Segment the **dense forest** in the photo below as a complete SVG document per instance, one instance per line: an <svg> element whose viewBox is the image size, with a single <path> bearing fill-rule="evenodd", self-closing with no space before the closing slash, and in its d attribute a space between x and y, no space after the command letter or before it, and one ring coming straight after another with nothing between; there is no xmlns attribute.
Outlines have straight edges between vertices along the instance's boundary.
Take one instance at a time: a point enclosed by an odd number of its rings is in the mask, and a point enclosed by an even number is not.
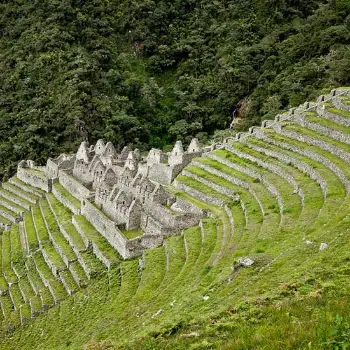
<svg viewBox="0 0 350 350"><path fill-rule="evenodd" d="M243 121L238 128L243 129L265 118L271 118L279 111L298 104L317 95L323 88L350 84L350 2L346 0L264 0L87 0L3 0L0 5L0 165L0 178L11 175L19 159L31 159L44 163L47 157L74 150L82 140L95 141L99 138L113 141L119 148L129 143L143 150L153 147L168 149L173 140L181 139L186 143L191 136L198 136L204 143L218 131L228 127L237 104L242 106Z"/></svg>

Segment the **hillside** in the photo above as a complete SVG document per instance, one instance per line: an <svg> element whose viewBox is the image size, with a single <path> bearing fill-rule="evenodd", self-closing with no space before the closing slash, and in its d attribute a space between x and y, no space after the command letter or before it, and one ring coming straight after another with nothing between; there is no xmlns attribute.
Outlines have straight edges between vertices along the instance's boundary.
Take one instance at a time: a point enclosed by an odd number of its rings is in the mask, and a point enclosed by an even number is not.
<svg viewBox="0 0 350 350"><path fill-rule="evenodd" d="M137 150L115 154L118 163L107 163L103 176L99 176L104 154L113 147L100 141L94 146L88 147L83 143L75 155L49 159L45 167L36 166L30 161L19 163L17 175L2 185L0 192L0 223L5 230L1 236L2 275L0 288L1 322L1 349L152 349L156 348L193 349L231 348L244 349L294 349L347 348L350 336L349 325L349 232L350 88L341 88L275 118L212 147L200 150L193 141L187 151L181 151L178 142L168 155L168 165L158 150L151 150L146 159L135 160ZM154 184L154 189L142 192L141 211L156 219L155 209L165 196L150 174L145 172L140 183L138 175L149 165L158 169L174 169L171 164L179 161L179 151L186 161L181 164L182 170L170 184L165 184L168 215L180 215L183 222L189 212L199 214L197 225L191 225L175 235L162 234L163 240L147 241L149 233L155 238L154 221L151 227L147 224L144 232L122 229L118 234L125 239L124 246L114 246L114 240L106 226L111 220L106 198L101 199L113 171L123 170L110 184L111 193L122 186L115 199L119 204L120 194ZM133 250L135 256L124 260L117 252L125 254L124 247L139 248L143 238L155 248L143 247L142 251ZM82 170L83 158L88 165L94 163L92 189L87 184L87 173ZM133 169L135 174L130 186L124 181ZM186 207L187 213L178 212L179 206ZM162 198L149 196L162 193Z"/></svg>
<svg viewBox="0 0 350 350"><path fill-rule="evenodd" d="M125 0L63 1L59 0L25 1L1 1L0 8L0 82L0 176L6 179L14 175L17 164L21 159L31 159L44 163L48 157L54 157L63 152L74 152L82 140L93 142L100 138L113 142L119 151L127 144L145 151L153 147L168 149L179 138L186 144L195 136L205 143L215 132L229 126L234 111L243 118L240 128L244 130L263 119L272 118L280 111L298 105L307 99L317 97L323 88L337 87L349 84L349 2L345 0L311 1L272 0L267 2L252 0L233 1L191 0L160 1L142 0Z"/></svg>

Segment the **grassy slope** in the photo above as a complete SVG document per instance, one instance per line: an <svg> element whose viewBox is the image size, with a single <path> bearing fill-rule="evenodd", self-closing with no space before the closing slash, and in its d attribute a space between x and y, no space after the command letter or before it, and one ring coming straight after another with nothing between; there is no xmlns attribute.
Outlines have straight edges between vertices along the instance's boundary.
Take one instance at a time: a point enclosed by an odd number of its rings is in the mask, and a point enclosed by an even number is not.
<svg viewBox="0 0 350 350"><path fill-rule="evenodd" d="M255 180L216 161L199 159L202 163L246 181L252 185L257 197L195 166L188 167L188 171L239 193L246 206L246 216L237 202L229 202L229 208L234 218L234 231L230 226L227 212L173 189L180 196L211 212L211 217L203 221L203 226L188 229L181 235L168 238L164 246L146 251L142 258L123 262L113 267L109 272L100 270L88 286L1 340L0 349L77 349L81 348L94 349L120 348L125 349L207 349L211 348L264 349L306 349L331 348L338 344L345 344L349 336L348 320L350 287L347 281L350 269L349 232L350 216L348 212L350 198L345 192L341 183L328 168L303 156L293 155L317 169L327 183L328 193L325 201L318 184L291 164L284 164L253 149L248 144L262 146L262 142L252 138L246 144L234 144L235 148L271 164L275 164L291 174L306 196L303 205L290 184L252 162L244 160L225 150L219 150L214 153L225 160L258 172L277 187L284 203L284 209L280 214L276 207L276 200ZM298 143L298 147L304 147L319 152L335 163L350 178L347 162L326 152ZM256 261L252 268L239 268L236 263L238 258L247 255ZM183 177L177 179L209 194L208 186ZM266 148L292 157L293 153L267 144ZM268 132L268 136L278 141L295 142L287 138ZM3 241L3 254L7 252L8 240L6 232ZM220 193L211 190L211 196L227 200ZM330 245L323 251L318 250L323 241ZM265 211L264 216L255 198L259 198ZM298 132L310 133L299 127ZM306 244L305 239L311 240L312 244Z"/></svg>

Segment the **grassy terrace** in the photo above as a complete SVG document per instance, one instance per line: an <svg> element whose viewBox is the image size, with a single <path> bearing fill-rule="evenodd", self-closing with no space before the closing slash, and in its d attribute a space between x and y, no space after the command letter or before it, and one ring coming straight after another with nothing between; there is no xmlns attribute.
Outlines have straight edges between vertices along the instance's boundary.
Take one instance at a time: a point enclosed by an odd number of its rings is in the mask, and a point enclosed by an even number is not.
<svg viewBox="0 0 350 350"><path fill-rule="evenodd" d="M18 196L12 192L9 191L3 188L0 188L0 195L5 198L5 197L12 202L15 203L21 207L28 207L32 205L32 203L22 197Z"/></svg>
<svg viewBox="0 0 350 350"><path fill-rule="evenodd" d="M0 195L0 202L2 205L3 206L7 208L9 205L12 209L13 207L18 213L20 212L24 212L25 210L26 209L21 206L4 197ZM15 215L16 217L16 213L14 213Z"/></svg>
<svg viewBox="0 0 350 350"><path fill-rule="evenodd" d="M249 229L254 232L259 232L261 228L263 220L263 214L259 204L251 193L250 193L244 188L238 186L218 176L212 174L198 167L194 166L185 167L187 171L192 172L198 176L202 177L211 182L230 189L236 193L240 195L241 199L245 204L247 211L248 220L249 224ZM277 229L279 224L279 220L277 217L275 228ZM269 210L267 206L267 211Z"/></svg>
<svg viewBox="0 0 350 350"><path fill-rule="evenodd" d="M49 267L46 263L41 252L37 251L39 252L34 253L33 255L37 269L39 272L45 279L49 284L51 286L52 292L53 290L55 300L59 300L65 297L66 296L66 292L62 284L59 280L59 279L53 276L52 272Z"/></svg>
<svg viewBox="0 0 350 350"><path fill-rule="evenodd" d="M15 218L19 215L18 214L4 206L0 204L0 211L9 215L14 218Z"/></svg>
<svg viewBox="0 0 350 350"><path fill-rule="evenodd" d="M237 156L230 152L226 150L219 150L212 152L217 156L222 158L227 161L237 164L252 170L264 176L270 183L274 184L280 193L284 204L284 210L281 224L281 228L285 231L293 230L295 221L298 220L301 210L301 202L300 198L296 195L290 195L294 191L292 186L285 180L279 176L275 174L270 172L265 169L254 164L248 160L243 160Z"/></svg>
<svg viewBox="0 0 350 350"><path fill-rule="evenodd" d="M69 192L59 183L55 183L53 186L54 189L58 192L72 204L75 208L80 209L80 201Z"/></svg>
<svg viewBox="0 0 350 350"><path fill-rule="evenodd" d="M24 226L27 238L28 244L30 250L34 250L38 248L39 245L36 231L31 213L32 212L26 211L23 218L24 222Z"/></svg>
<svg viewBox="0 0 350 350"><path fill-rule="evenodd" d="M1 215L0 216L0 223L4 224L5 225L11 225L12 223L10 220Z"/></svg>
<svg viewBox="0 0 350 350"><path fill-rule="evenodd" d="M24 301L18 285L19 284L14 284L9 287L9 292L14 305L15 310L19 310L22 304L23 306L24 302Z"/></svg>
<svg viewBox="0 0 350 350"><path fill-rule="evenodd" d="M254 192L260 200L263 206L265 213L264 222L264 226L268 226L268 230L273 230L276 226L276 221L280 222L281 218L279 214L280 209L277 201L260 181L259 179L255 179L232 168L211 158L200 158L198 162L223 173L227 175L232 176L248 183ZM266 228L262 228L263 231Z"/></svg>
<svg viewBox="0 0 350 350"><path fill-rule="evenodd" d="M25 298L25 302L27 303L36 296L34 291L31 285L27 276L20 279L19 282L20 289L21 289L23 293ZM40 307L41 309L41 304Z"/></svg>
<svg viewBox="0 0 350 350"><path fill-rule="evenodd" d="M35 195L40 196L44 195L45 191L37 187L35 187L26 183L21 180L16 176L15 176L11 178L11 182L15 185L22 188L23 189L28 191L26 192L33 192Z"/></svg>
<svg viewBox="0 0 350 350"><path fill-rule="evenodd" d="M5 183L4 185L3 183L4 188L10 192L11 192L19 197L20 197L26 200L26 201L35 202L39 199L39 196L35 195L24 190L19 187L9 183Z"/></svg>
<svg viewBox="0 0 350 350"><path fill-rule="evenodd" d="M252 140L250 141L261 146L263 145L266 149L270 149L274 151L278 150L281 153L287 156L304 162L308 164L318 171L327 184L327 200L325 204L322 209L318 219L322 218L326 221L328 221L330 217L333 210L333 203L328 199L335 198L345 198L345 189L343 185L339 179L335 175L332 170L326 167L322 164L300 154L286 150L280 147L274 146L265 142ZM275 134L276 139L288 143L288 140ZM271 134L268 135L271 137Z"/></svg>
<svg viewBox="0 0 350 350"><path fill-rule="evenodd" d="M192 188L200 192L201 192L207 196L220 199L226 202L229 202L233 200L229 197L218 192L196 180L191 178L190 177L181 175L181 176L177 177L177 181L182 183L187 186Z"/></svg>
<svg viewBox="0 0 350 350"><path fill-rule="evenodd" d="M11 294L0 296L1 305L5 320L3 328L19 323L19 313L14 310L10 296L23 317L40 312L44 306L64 298L60 305L39 316L24 327L4 339L6 345L40 349L77 348L155 349L160 348L213 349L217 348L262 349L324 348L322 344L333 337L335 315L341 315L348 323L350 286L348 282L350 231L350 199L339 179L330 168L297 152L293 152L282 146L282 142L317 153L337 165L350 180L350 168L347 162L317 147L285 137L270 130L265 130L270 140L281 144L276 145L249 136L246 144L234 143L236 149L272 165L276 165L293 177L305 195L304 206L290 184L281 177L256 164L225 150L214 151L220 159L199 158L195 164L185 168L189 173L239 194L242 202L233 200L190 176L179 176L179 181L213 198L225 199L227 206L220 207L203 202L170 186L169 191L210 212L210 217L201 220L203 225L189 228L180 235L169 237L163 246L145 251L142 257L118 263L122 260L82 215L74 215L76 232L82 232L109 259L115 263L109 271L90 251L83 252L79 261L74 261L68 271L57 251L48 242L48 232L43 232L44 250L52 250L50 259L60 271L64 284L53 274L38 250L25 263L28 276L11 287ZM277 157L266 155L267 151L273 151L288 158L306 163L317 171L327 183L327 195L325 200L319 184L309 176L288 162L280 162ZM33 208L33 221L36 227L45 227L44 218L51 234L60 230L46 200L40 200L43 214ZM1 241L2 255L19 256L20 242L13 232L4 232ZM64 208L56 199L48 195L58 220L71 235L72 213ZM247 182L251 188L242 188L210 171L215 170ZM277 200L266 188L267 181L279 191L285 210L280 214ZM247 256L255 260L251 268L242 268L237 262L238 258ZM49 283L54 295L54 300L36 271L33 258L41 274ZM243 166L242 173L222 163L219 159ZM243 170L252 170L265 180L260 181L245 174ZM29 282L35 286L43 300L43 306ZM327 242L328 248L323 251L318 250L321 242ZM0 289L7 290L6 280L0 280ZM23 290L25 297L21 301L17 286ZM3 266L10 266L6 256L2 258ZM255 146L264 147L266 151L256 151ZM77 290L77 294L66 296L71 290ZM313 138L322 139L316 132ZM199 164L209 167L205 171ZM346 149L339 142L339 149ZM313 242L307 245L305 239ZM231 228L231 216L234 223Z"/></svg>
<svg viewBox="0 0 350 350"><path fill-rule="evenodd" d="M350 112L335 108L336 107L331 107L327 108L327 111L331 113L336 114L345 118L350 118Z"/></svg>
<svg viewBox="0 0 350 350"><path fill-rule="evenodd" d="M309 116L305 118L305 120L310 122L335 130L339 131L345 134L350 134L350 127L345 125L339 124L331 120L323 118L320 116Z"/></svg>
<svg viewBox="0 0 350 350"><path fill-rule="evenodd" d="M70 238L75 248L79 250L85 250L86 248L81 236L80 235L72 223L72 212L67 208L63 204L57 200L53 194L50 193L46 196L54 213L58 223L62 226Z"/></svg>
<svg viewBox="0 0 350 350"><path fill-rule="evenodd" d="M78 261L74 261L76 262L71 263L69 268L71 272L73 277L76 276L78 280L79 281L75 281L80 285L78 286L86 286L88 280L86 274Z"/></svg>
<svg viewBox="0 0 350 350"><path fill-rule="evenodd" d="M46 221L48 230L53 240L62 250L64 254L68 260L75 260L76 256L72 248L61 232L60 229L52 212L47 201L46 200L40 202L40 206L44 217Z"/></svg>
<svg viewBox="0 0 350 350"><path fill-rule="evenodd" d="M36 289L40 297L43 302L38 305L37 301L36 300L37 307L37 311L42 309L43 306L50 306L54 305L54 302L53 297L51 293L47 287L44 284L40 276L37 271L34 262L35 261L31 258L26 260L26 265L28 273L28 277L35 286Z"/></svg>
<svg viewBox="0 0 350 350"><path fill-rule="evenodd" d="M298 169L281 162L269 156L265 155L265 153L261 153L249 148L249 142L248 145L239 145L240 150L246 152L246 153L270 163L277 165L290 174L292 174L294 178L298 183L298 185L303 191L305 197L304 206L303 210L299 219L295 226L301 230L306 230L309 225L310 221L316 220L324 203L324 197L319 184L312 179L307 175ZM260 146L264 146L264 143L256 140L253 144ZM247 141L255 140L251 137Z"/></svg>
<svg viewBox="0 0 350 350"><path fill-rule="evenodd" d="M321 140L327 143L336 147L341 150L346 151L344 152L349 152L350 148L350 146L325 136L306 128L295 125L290 125L285 127L286 130L294 131L302 134L308 136L317 140Z"/></svg>
<svg viewBox="0 0 350 350"><path fill-rule="evenodd" d="M121 257L119 255L116 251L108 242L90 223L83 215L74 215L74 218L81 229L89 240L95 244L99 250L106 258L112 262L117 262L121 261Z"/></svg>
<svg viewBox="0 0 350 350"><path fill-rule="evenodd" d="M32 214L33 222L35 225L39 241L43 244L48 243L50 239L49 240L49 236L40 208L41 207L37 205L32 208ZM45 199L41 198L39 202L41 205L45 205Z"/></svg>

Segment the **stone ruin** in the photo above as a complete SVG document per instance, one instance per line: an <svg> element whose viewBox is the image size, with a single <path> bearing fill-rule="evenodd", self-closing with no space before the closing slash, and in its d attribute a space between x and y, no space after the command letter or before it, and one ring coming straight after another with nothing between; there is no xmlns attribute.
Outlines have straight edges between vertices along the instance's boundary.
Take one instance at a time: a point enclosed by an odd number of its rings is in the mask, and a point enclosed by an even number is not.
<svg viewBox="0 0 350 350"><path fill-rule="evenodd" d="M62 154L54 159L49 158L45 167L36 167L32 161L22 161L18 167L18 177L29 184L49 192L53 191L56 197L76 214L83 214L88 220L109 242L125 259L141 254L143 249L155 247L161 244L166 236L180 232L185 228L195 225L207 214L185 200L168 191L167 188L186 166L195 158L201 156L203 152L197 139L193 139L185 152L181 141L177 141L171 152L165 153L158 149L152 149L146 156L142 156L138 149L132 150L126 146L119 154L112 143L98 140L96 144L89 146L86 142L82 142L76 154L70 155ZM80 209L75 208L66 197L56 191L54 185L58 181L67 191L81 202ZM123 231L140 230L140 235L133 239L127 239ZM45 176L37 175L43 172ZM34 169L41 170L36 173Z"/></svg>

